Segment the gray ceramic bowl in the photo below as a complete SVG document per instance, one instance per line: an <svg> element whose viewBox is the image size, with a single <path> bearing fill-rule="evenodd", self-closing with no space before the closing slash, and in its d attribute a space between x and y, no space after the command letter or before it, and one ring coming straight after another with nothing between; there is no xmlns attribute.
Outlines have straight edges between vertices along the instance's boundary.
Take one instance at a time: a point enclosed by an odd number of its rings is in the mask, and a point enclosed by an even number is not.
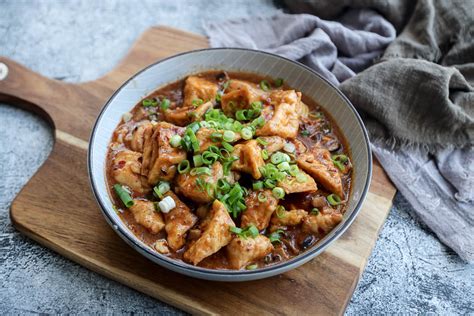
<svg viewBox="0 0 474 316"><path fill-rule="evenodd" d="M339 237L350 225L358 213L369 187L372 167L371 153L367 134L359 115L345 96L334 86L314 71L303 65L272 54L251 50L224 48L222 49L204 49L181 54L157 62L140 71L121 86L104 106L93 129L90 141L88 157L89 174L94 194L107 221L122 238L137 251L154 262L169 269L193 277L221 281L244 281L264 278L276 275L298 267L320 254L328 245ZM123 114L128 111L143 98L158 88L192 74L208 70L221 70L250 72L275 78L283 77L288 84L319 103L335 120L348 142L351 152L354 169L353 174L352 189L343 221L313 247L300 255L290 260L261 269L248 271L214 270L198 267L170 259L158 253L143 243L126 227L114 210L106 185L105 164L108 145L114 130L120 121Z"/></svg>

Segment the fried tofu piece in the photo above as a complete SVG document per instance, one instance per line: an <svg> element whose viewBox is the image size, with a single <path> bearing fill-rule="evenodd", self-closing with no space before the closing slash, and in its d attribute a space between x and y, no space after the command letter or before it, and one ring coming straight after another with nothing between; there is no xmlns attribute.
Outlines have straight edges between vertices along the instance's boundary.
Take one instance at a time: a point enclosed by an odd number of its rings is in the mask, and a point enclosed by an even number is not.
<svg viewBox="0 0 474 316"><path fill-rule="evenodd" d="M332 162L330 153L327 149L321 148L313 148L312 151L298 156L297 159L297 163L299 167L310 175L327 190L336 194L344 200L344 196L341 177L337 169Z"/></svg>
<svg viewBox="0 0 474 316"><path fill-rule="evenodd" d="M191 175L190 172L178 175L176 182L179 193L192 200L198 203L207 203L211 202L215 198L209 194L214 192L207 192L206 188L200 186L198 178L200 179L201 183L205 184L209 183L213 186L215 186L218 180L223 177L223 170L222 165L218 162L216 162L210 167L211 175L204 174L198 175Z"/></svg>
<svg viewBox="0 0 474 316"><path fill-rule="evenodd" d="M152 185L156 184L160 180L164 180L168 181L173 179L177 170L177 164L186 159L186 151L180 148L173 148L170 144L171 136L178 135L182 136L185 129L166 122L159 122L154 128L154 132L152 136L148 138L145 138L142 167L141 171L142 175L146 175L148 178L148 183Z"/></svg>
<svg viewBox="0 0 474 316"><path fill-rule="evenodd" d="M307 216L303 219L303 223L302 227L303 231L312 233L317 234L326 234L330 231L342 221L343 215L333 210L334 209L327 208L315 215L313 214Z"/></svg>
<svg viewBox="0 0 474 316"><path fill-rule="evenodd" d="M260 230L265 229L268 225L270 221L272 215L276 209L278 205L278 201L272 194L271 190L266 190L262 191L251 191L249 195L246 197L245 202L247 209L242 213L241 220L241 226L245 227L249 226L253 224ZM258 200L258 194L262 194L267 198L263 203Z"/></svg>
<svg viewBox="0 0 474 316"><path fill-rule="evenodd" d="M203 127L199 129L196 133L196 138L198 139L200 148L199 147L199 152L202 152L206 150L212 145L219 147L220 147L222 143L221 140L217 139L212 139L211 135L214 133L221 133L222 135L222 131L217 131L216 129ZM241 139L241 135L238 133L234 133L234 141L237 141Z"/></svg>
<svg viewBox="0 0 474 316"><path fill-rule="evenodd" d="M240 158L232 163L231 170L245 172L251 174L255 179L259 179L262 175L260 171L260 167L264 167L265 163L262 156L261 148L256 140L250 140L241 144L235 145L232 155Z"/></svg>
<svg viewBox="0 0 474 316"><path fill-rule="evenodd" d="M144 146L145 140L146 139L152 136L153 132L153 125L150 121L146 120L141 122L135 127L135 128L132 134L132 138L130 142L130 146L132 150L138 152L143 153Z"/></svg>
<svg viewBox="0 0 474 316"><path fill-rule="evenodd" d="M167 234L167 238L168 246L175 251L179 250L185 245L187 232L197 223L198 219L186 204L183 203L171 190L164 194L165 197L170 196L175 201L176 207L174 208L168 213L163 214L166 223L165 228Z"/></svg>
<svg viewBox="0 0 474 316"><path fill-rule="evenodd" d="M228 212L225 206L222 202L215 200L209 213L209 217L202 229L202 233L198 240L194 243L191 246L183 255L184 260L193 264L196 265L204 259L220 250L223 246L224 248L232 239L232 235L229 228L236 226L235 225Z"/></svg>
<svg viewBox="0 0 474 316"><path fill-rule="evenodd" d="M161 213L156 211L153 202L140 200L133 200L134 203L129 209L132 213L136 222L141 225L145 227L150 233L155 234L159 233L165 226Z"/></svg>
<svg viewBox="0 0 474 316"><path fill-rule="evenodd" d="M284 180L278 182L278 186L283 188L286 194L296 193L303 192L308 192L317 191L317 186L315 180L310 176L303 171L300 170L300 173L304 174L306 177L304 182L298 182L296 177L291 176L287 176Z"/></svg>
<svg viewBox="0 0 474 316"><path fill-rule="evenodd" d="M296 226L302 223L303 219L309 214L305 210L301 209L294 209L294 210L279 212L280 214L274 213L271 219L271 227L270 231L275 231L279 229L285 229L289 226Z"/></svg>
<svg viewBox="0 0 474 316"><path fill-rule="evenodd" d="M297 105L299 104L301 95L299 95L293 90L284 91L282 90L278 90L273 92L270 96L274 104L273 107L273 114L270 119L266 119L266 122L264 126L256 131L256 136L279 136L283 138L295 138L297 135L299 127L299 115L297 109ZM264 113L264 117L269 116Z"/></svg>
<svg viewBox="0 0 474 316"><path fill-rule="evenodd" d="M275 153L273 152L279 151L283 148L286 142L285 139L282 138L278 136L262 136L258 138L260 138L265 142L268 144L263 147L267 150L269 154Z"/></svg>
<svg viewBox="0 0 474 316"><path fill-rule="evenodd" d="M212 109L214 105L212 101L208 101L201 104L196 107L193 105L189 106L185 106L174 109L168 109L164 111L164 116L166 121L170 122L179 126L186 126L192 122L201 120L206 112L211 109Z"/></svg>
<svg viewBox="0 0 474 316"><path fill-rule="evenodd" d="M204 78L199 77L195 76L190 76L185 80L184 94L184 98L183 107L189 107L193 106L193 101L198 99L202 100L206 103L215 99L218 89L218 85Z"/></svg>
<svg viewBox="0 0 474 316"><path fill-rule="evenodd" d="M146 178L140 174L141 166L140 159L142 158L142 154L140 153L128 150L124 150L119 152L115 155L113 159L112 170L112 175L115 180L116 181L121 184L130 187L132 190L142 194L149 192L151 188L148 184Z"/></svg>
<svg viewBox="0 0 474 316"><path fill-rule="evenodd" d="M233 238L231 242L227 245L226 250L230 266L234 269L240 269L255 261L264 257L268 254L273 250L273 246L269 239L263 235L259 235L254 238L242 238L237 236Z"/></svg>
<svg viewBox="0 0 474 316"><path fill-rule="evenodd" d="M221 98L221 105L224 113L229 116L233 116L235 112L242 109L246 109L250 108L251 103L264 100L268 95L268 94L257 87L257 84L241 80L231 80L227 88Z"/></svg>

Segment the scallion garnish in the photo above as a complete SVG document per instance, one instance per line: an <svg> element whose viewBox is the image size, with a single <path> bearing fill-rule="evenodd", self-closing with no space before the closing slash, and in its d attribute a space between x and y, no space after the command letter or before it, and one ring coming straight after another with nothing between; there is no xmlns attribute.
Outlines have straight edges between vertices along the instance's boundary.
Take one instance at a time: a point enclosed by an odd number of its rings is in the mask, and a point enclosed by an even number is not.
<svg viewBox="0 0 474 316"><path fill-rule="evenodd" d="M191 169L190 174L192 176L200 175L203 174L210 175L212 174L210 168L206 167L198 167Z"/></svg>
<svg viewBox="0 0 474 316"><path fill-rule="evenodd" d="M261 137L259 137L255 140L257 140L257 142L263 146L264 146L268 145L268 141L267 141Z"/></svg>
<svg viewBox="0 0 474 316"><path fill-rule="evenodd" d="M326 197L330 205L335 206L341 204L342 202L341 198L336 194L331 194Z"/></svg>
<svg viewBox="0 0 474 316"><path fill-rule="evenodd" d="M195 99L192 101L192 105L195 107L197 107L202 104L203 104L203 100L198 98L199 99Z"/></svg>
<svg viewBox="0 0 474 316"><path fill-rule="evenodd" d="M118 184L115 184L113 187L116 193L119 197L125 206L128 208L134 205L134 203L132 197L131 197L129 192L124 189L122 185Z"/></svg>
<svg viewBox="0 0 474 316"><path fill-rule="evenodd" d="M256 237L259 235L259 231L256 226L252 224L244 229L236 227L231 227L229 228L230 232L231 232L245 239L249 237L255 238Z"/></svg>
<svg viewBox="0 0 474 316"><path fill-rule="evenodd" d="M300 132L301 135L306 137L310 135L310 132L306 130L304 130Z"/></svg>
<svg viewBox="0 0 474 316"><path fill-rule="evenodd" d="M268 151L265 149L263 149L261 153L262 157L263 160L267 160L269 157Z"/></svg>
<svg viewBox="0 0 474 316"><path fill-rule="evenodd" d="M229 153L233 151L234 147L228 143L226 142L222 142L221 144L223 148L227 150Z"/></svg>
<svg viewBox="0 0 474 316"><path fill-rule="evenodd" d="M332 156L332 160L334 164L339 170L343 171L345 170L345 166L344 166L349 160L349 159L346 155L342 154L338 154L340 155L336 155Z"/></svg>
<svg viewBox="0 0 474 316"><path fill-rule="evenodd" d="M271 243L281 243L280 237L281 239L281 236L279 235L284 233L284 231L280 229L277 230L271 233L268 237Z"/></svg>
<svg viewBox="0 0 474 316"><path fill-rule="evenodd" d="M262 80L259 85L260 85L260 88L264 91L268 91L272 88L271 87L268 81L266 80Z"/></svg>
<svg viewBox="0 0 474 316"><path fill-rule="evenodd" d="M286 211L284 207L280 205L279 205L276 210L276 214L278 218L282 218L286 216Z"/></svg>
<svg viewBox="0 0 474 316"><path fill-rule="evenodd" d="M145 99L142 101L142 105L145 107L149 107L153 106L153 107L157 106L158 102L154 99Z"/></svg>
<svg viewBox="0 0 474 316"><path fill-rule="evenodd" d="M300 172L300 174L299 172L296 176L296 181L300 183L303 183L307 181L307 177L306 174Z"/></svg>
<svg viewBox="0 0 474 316"><path fill-rule="evenodd" d="M179 174L187 173L190 169L190 164L188 160L183 160L178 164L178 168L177 169Z"/></svg>
<svg viewBox="0 0 474 316"><path fill-rule="evenodd" d="M182 140L181 136L176 134L177 135L173 135L170 139L170 145L175 148L179 147L181 144L181 140Z"/></svg>
<svg viewBox="0 0 474 316"><path fill-rule="evenodd" d="M223 133L222 137L225 142L233 142L235 138L235 133L233 131L227 130Z"/></svg>
<svg viewBox="0 0 474 316"><path fill-rule="evenodd" d="M311 214L314 215L318 215L319 213L319 209L318 208L314 208L311 210Z"/></svg>
<svg viewBox="0 0 474 316"><path fill-rule="evenodd" d="M259 192L257 196L258 200L258 201L262 203L267 201L267 197L263 192Z"/></svg>
<svg viewBox="0 0 474 316"><path fill-rule="evenodd" d="M193 162L195 167L199 167L203 165L203 159L201 155L194 155L193 158Z"/></svg>
<svg viewBox="0 0 474 316"><path fill-rule="evenodd" d="M254 264L246 266L246 270L254 270L258 268L258 265L257 264Z"/></svg>
<svg viewBox="0 0 474 316"><path fill-rule="evenodd" d="M248 140L252 139L253 135L252 131L249 127L245 127L240 131L241 135L244 140Z"/></svg>
<svg viewBox="0 0 474 316"><path fill-rule="evenodd" d="M284 83L284 79L282 78L278 78L274 80L275 87L277 88L281 87Z"/></svg>
<svg viewBox="0 0 474 316"><path fill-rule="evenodd" d="M274 189L273 187L272 193L275 198L279 199L283 199L285 195L285 192L283 188L279 187L275 187Z"/></svg>
<svg viewBox="0 0 474 316"><path fill-rule="evenodd" d="M253 190L257 191L263 189L263 182L261 181L256 181L258 182L254 182L252 186Z"/></svg>
<svg viewBox="0 0 474 316"><path fill-rule="evenodd" d="M164 194L170 190L170 184L166 181L162 181L158 183L153 189L154 192L158 198L162 199Z"/></svg>
<svg viewBox="0 0 474 316"><path fill-rule="evenodd" d="M163 98L160 104L160 108L163 110L165 110L169 108L170 107L170 103L171 103L169 99L165 98Z"/></svg>

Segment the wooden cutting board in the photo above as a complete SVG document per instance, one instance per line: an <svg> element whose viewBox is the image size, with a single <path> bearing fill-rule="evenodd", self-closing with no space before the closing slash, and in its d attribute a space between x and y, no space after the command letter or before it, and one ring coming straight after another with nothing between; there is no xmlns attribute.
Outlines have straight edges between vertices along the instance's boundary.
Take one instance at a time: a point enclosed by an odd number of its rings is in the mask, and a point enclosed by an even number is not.
<svg viewBox="0 0 474 316"><path fill-rule="evenodd" d="M224 313L273 314L310 314L339 315L343 313L362 272L391 206L395 190L380 165L375 161L372 183L369 194L361 212L349 230L322 254L302 267L279 276L263 280L241 283L219 283L194 279L180 275L162 268L141 256L121 240L106 223L93 197L89 184L86 163L86 154L90 132L97 115L111 94L130 76L147 65L160 59L180 52L207 47L207 41L204 37L164 27L154 27L145 32L137 41L123 61L113 70L97 80L79 84L69 84L45 78L6 58L0 57L0 92L0 101L17 105L38 113L48 120L55 129L56 141L50 157L21 191L11 206L11 219L15 227L27 236L90 269L184 310L195 313L206 314Z"/></svg>

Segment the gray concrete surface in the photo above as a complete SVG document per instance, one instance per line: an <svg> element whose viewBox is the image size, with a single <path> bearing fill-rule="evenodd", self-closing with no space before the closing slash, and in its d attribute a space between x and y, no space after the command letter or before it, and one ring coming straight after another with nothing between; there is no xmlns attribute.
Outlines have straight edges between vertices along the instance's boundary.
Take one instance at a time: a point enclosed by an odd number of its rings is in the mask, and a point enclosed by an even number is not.
<svg viewBox="0 0 474 316"><path fill-rule="evenodd" d="M140 33L151 25L164 24L202 33L201 23L202 19L222 19L241 16L267 14L277 11L272 1L100 1L77 2L53 1L0 1L0 55L7 56L44 75L72 82L84 81L96 78L114 67ZM47 157L52 147L52 131L46 123L34 115L5 104L0 105L0 314L35 314L39 313L58 314L180 314L179 310L96 274L68 260L22 236L11 225L8 214L12 200ZM430 231L410 215L410 208L402 196L398 196L355 293L347 310L347 314L474 314L474 267L466 265L451 251L442 245ZM445 220L440 213L440 220Z"/></svg>

